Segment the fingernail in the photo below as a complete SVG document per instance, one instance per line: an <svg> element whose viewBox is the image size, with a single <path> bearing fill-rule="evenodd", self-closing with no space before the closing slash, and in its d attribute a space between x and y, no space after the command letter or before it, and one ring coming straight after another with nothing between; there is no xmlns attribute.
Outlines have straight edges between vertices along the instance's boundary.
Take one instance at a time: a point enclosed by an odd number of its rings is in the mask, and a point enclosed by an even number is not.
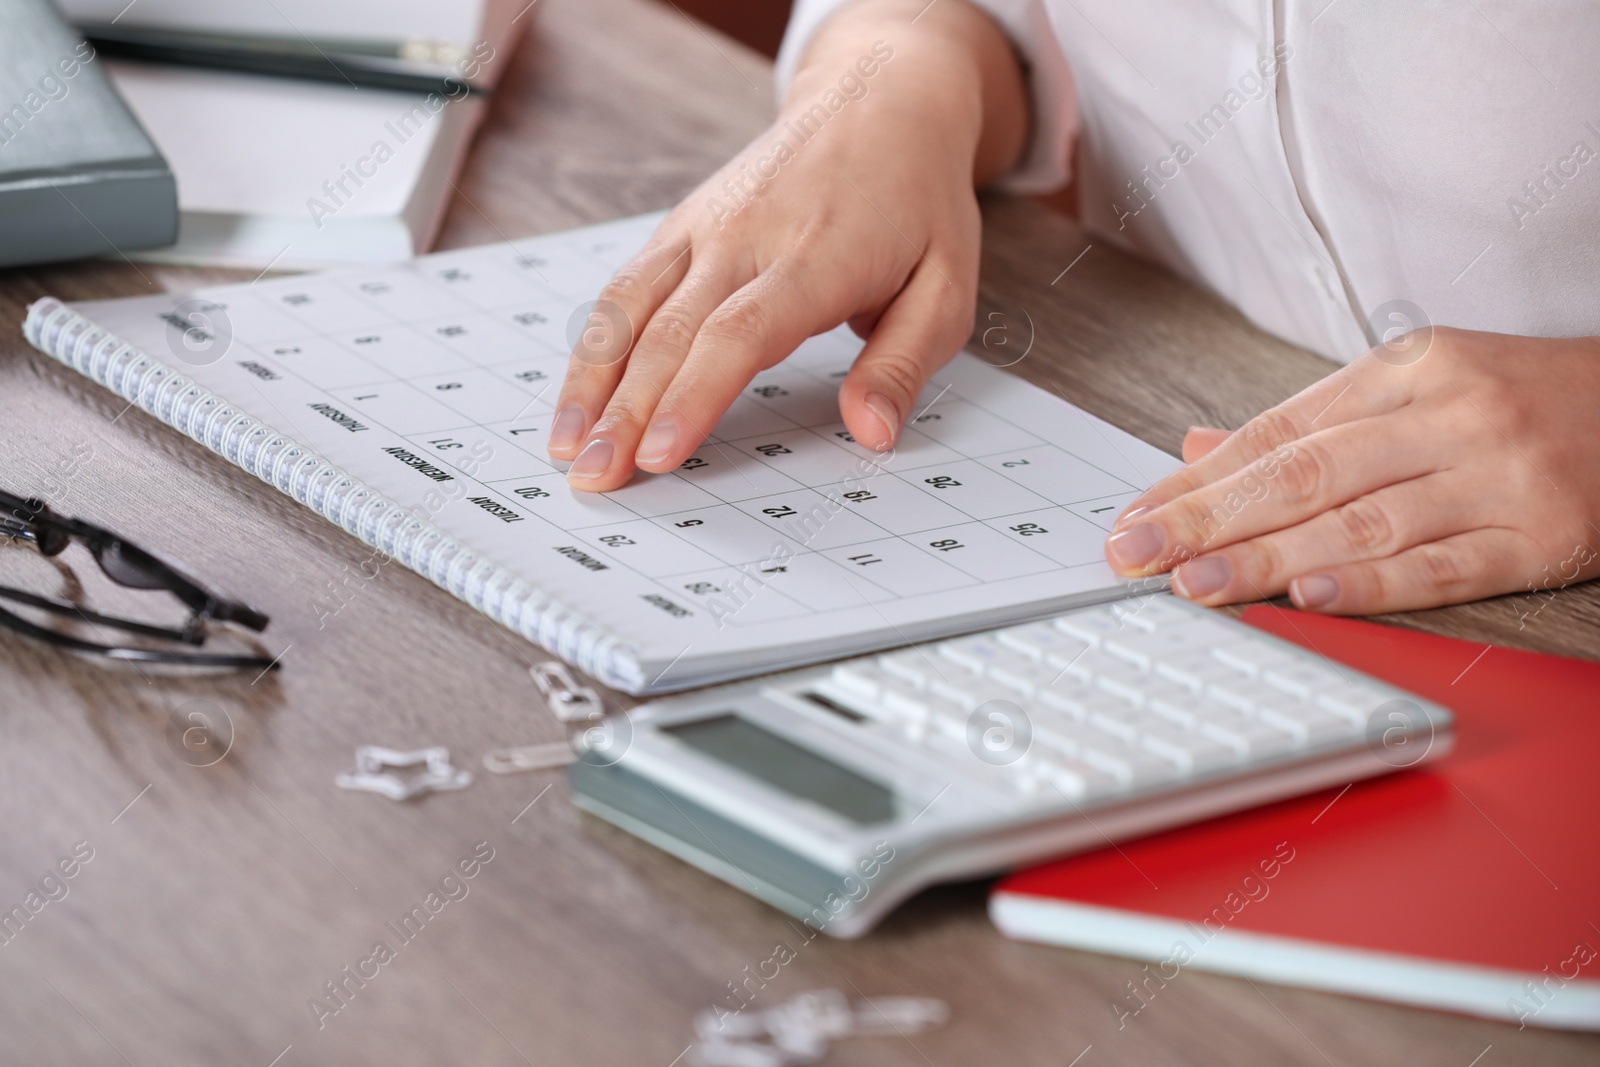
<svg viewBox="0 0 1600 1067"><path fill-rule="evenodd" d="M866 395L863 401L864 405L877 417L884 427L886 443L892 444L897 437L901 426L901 418L895 405L883 394L875 392Z"/></svg>
<svg viewBox="0 0 1600 1067"><path fill-rule="evenodd" d="M1113 534L1108 538L1107 545L1114 564L1121 569L1128 570L1141 568L1155 559L1161 551L1165 540L1164 535L1160 528L1152 524L1142 523Z"/></svg>
<svg viewBox="0 0 1600 1067"><path fill-rule="evenodd" d="M587 444L576 458L568 472L569 478L586 480L596 478L604 474L611 464L614 450L612 442L604 439L594 439Z"/></svg>
<svg viewBox="0 0 1600 1067"><path fill-rule="evenodd" d="M1184 564L1174 573L1173 583L1179 594L1187 599L1196 600L1207 597L1224 589L1232 579L1233 567L1227 559L1222 557L1203 557Z"/></svg>
<svg viewBox="0 0 1600 1067"><path fill-rule="evenodd" d="M1330 604L1337 599L1340 590L1338 581L1330 575L1313 575L1294 579L1290 584L1290 595L1296 606L1304 610L1317 610Z"/></svg>
<svg viewBox="0 0 1600 1067"><path fill-rule="evenodd" d="M560 408L552 423L547 449L566 451L576 446L584 430L584 415L582 410L577 404L569 404Z"/></svg>
<svg viewBox="0 0 1600 1067"><path fill-rule="evenodd" d="M1132 508L1119 515L1114 522L1114 529L1125 525L1136 517L1152 510L1152 507L1147 505L1141 505Z"/></svg>
<svg viewBox="0 0 1600 1067"><path fill-rule="evenodd" d="M642 439L636 453L636 462L643 464L654 464L662 462L666 459L677 442L679 433L676 421L669 417L660 417L653 422Z"/></svg>

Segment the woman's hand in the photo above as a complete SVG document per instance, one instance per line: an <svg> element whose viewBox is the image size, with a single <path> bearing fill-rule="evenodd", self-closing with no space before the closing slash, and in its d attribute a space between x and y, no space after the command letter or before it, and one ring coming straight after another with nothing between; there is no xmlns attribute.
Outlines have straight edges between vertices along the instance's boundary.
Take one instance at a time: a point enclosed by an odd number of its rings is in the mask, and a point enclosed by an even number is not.
<svg viewBox="0 0 1600 1067"><path fill-rule="evenodd" d="M1147 490L1118 520L1107 543L1108 560L1123 575L1150 575L1174 569L1173 589L1189 599L1210 605L1269 598L1287 591L1299 608L1349 615L1420 609L1518 591L1555 588L1600 574L1600 338L1544 339L1435 328L1381 346L1233 433L1196 427L1183 444L1187 467Z"/></svg>
<svg viewBox="0 0 1600 1067"><path fill-rule="evenodd" d="M1004 37L985 15L960 0L861 0L832 17L811 45L774 125L671 212L646 247L607 285L573 354L550 434L549 454L572 462L568 478L575 488L604 491L625 485L635 469L670 472L697 448L756 373L781 361L805 339L847 321L868 343L840 388L842 418L858 442L877 450L891 446L927 378L957 352L970 334L977 284L980 220L973 186L1011 167L1025 140L1027 106L1019 68Z"/></svg>

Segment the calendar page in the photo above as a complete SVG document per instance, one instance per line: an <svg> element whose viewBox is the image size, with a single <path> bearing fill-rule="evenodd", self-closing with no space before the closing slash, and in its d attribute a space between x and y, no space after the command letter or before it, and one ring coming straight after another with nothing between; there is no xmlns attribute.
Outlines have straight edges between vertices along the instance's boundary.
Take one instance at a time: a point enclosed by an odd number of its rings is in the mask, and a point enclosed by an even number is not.
<svg viewBox="0 0 1600 1067"><path fill-rule="evenodd" d="M627 487L602 495L574 491L546 452L546 436L574 335L603 282L646 240L661 216L650 215L565 233L430 255L409 263L279 278L182 294L75 305L82 314L184 374L618 636L651 674L647 688L673 687L995 625L1125 593L1104 560L1103 543L1112 519L1138 492L1179 465L1172 457L972 354L961 355L925 390L893 452L877 454L855 443L840 418L836 390L862 343L843 328L814 338L751 383L700 449L673 474L639 475ZM306 575L307 611L329 576Z"/></svg>

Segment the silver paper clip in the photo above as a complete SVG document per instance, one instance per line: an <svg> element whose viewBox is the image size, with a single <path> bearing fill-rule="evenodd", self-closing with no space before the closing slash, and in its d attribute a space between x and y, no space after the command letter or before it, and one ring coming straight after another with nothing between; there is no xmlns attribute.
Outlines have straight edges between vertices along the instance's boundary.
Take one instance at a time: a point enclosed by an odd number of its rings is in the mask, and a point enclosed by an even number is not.
<svg viewBox="0 0 1600 1067"><path fill-rule="evenodd" d="M815 1062L826 1055L831 1041L847 1037L918 1033L949 1021L949 1009L944 1002L929 998L909 997L878 997L853 1004L838 990L818 990L798 995L765 1011L730 1013L713 1009L699 1013L695 1021L696 1039L690 1061L704 1067L780 1067Z"/></svg>
<svg viewBox="0 0 1600 1067"><path fill-rule="evenodd" d="M361 746L356 749L356 769L336 776L335 783L339 788L374 792L394 800L403 801L428 792L462 789L472 782L471 772L452 766L448 749L440 746L410 751L399 751L377 746ZM421 765L426 767L421 773L403 777L394 771Z"/></svg>
<svg viewBox="0 0 1600 1067"><path fill-rule="evenodd" d="M484 767L492 773L507 774L552 769L566 766L577 760L577 754L568 742L562 741L497 749L486 753L483 758Z"/></svg>
<svg viewBox="0 0 1600 1067"><path fill-rule="evenodd" d="M569 731L569 741L535 744L492 750L483 756L483 766L492 773L507 774L564 767L579 758L575 743L581 735L576 732L577 728L603 720L604 704L596 690L579 683L568 668L560 662L550 661L531 666L528 672L544 697L547 708Z"/></svg>
<svg viewBox="0 0 1600 1067"><path fill-rule="evenodd" d="M552 661L533 665L529 674L544 696L548 708L563 724L602 717L604 710L602 700L593 688L579 684L564 664Z"/></svg>

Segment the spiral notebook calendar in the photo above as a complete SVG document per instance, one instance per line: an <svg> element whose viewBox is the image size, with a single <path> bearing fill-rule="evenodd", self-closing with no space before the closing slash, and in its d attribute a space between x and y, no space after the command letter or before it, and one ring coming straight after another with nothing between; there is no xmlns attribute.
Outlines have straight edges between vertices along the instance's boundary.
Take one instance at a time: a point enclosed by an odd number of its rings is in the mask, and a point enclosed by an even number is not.
<svg viewBox="0 0 1600 1067"><path fill-rule="evenodd" d="M612 686L634 693L660 692L1039 617L1129 592L1104 562L1103 541L1113 517L1144 487L1178 467L1177 460L975 355L959 355L924 392L896 449L879 455L854 443L839 417L836 388L862 344L844 328L810 339L788 360L757 376L698 451L674 473L643 476L605 496L573 491L544 447L574 328L609 275L646 241L661 216L652 214L568 232L430 255L407 263L280 278L174 294L69 304L46 298L31 306L24 330L31 343L236 463L500 622Z"/></svg>

